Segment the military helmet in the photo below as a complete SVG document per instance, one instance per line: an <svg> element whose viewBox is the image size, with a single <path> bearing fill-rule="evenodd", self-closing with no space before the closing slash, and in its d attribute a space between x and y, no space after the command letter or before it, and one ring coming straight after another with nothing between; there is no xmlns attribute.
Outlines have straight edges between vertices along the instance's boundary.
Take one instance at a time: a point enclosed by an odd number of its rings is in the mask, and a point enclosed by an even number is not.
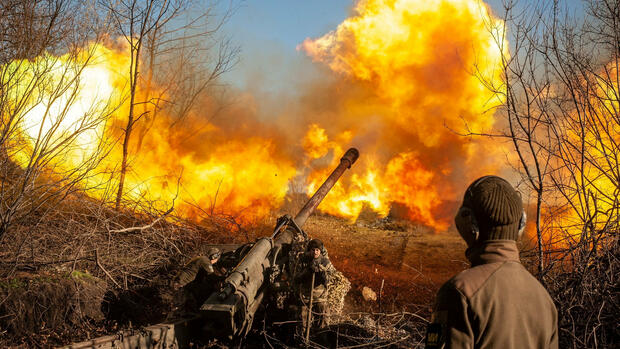
<svg viewBox="0 0 620 349"><path fill-rule="evenodd" d="M221 255L221 251L217 248L216 247L212 247L208 249L207 254L208 258L212 260L214 259L218 259Z"/></svg>
<svg viewBox="0 0 620 349"><path fill-rule="evenodd" d="M311 250L317 248L321 250L322 252L324 246L322 241L318 239L313 239L311 240L310 240L307 246L307 250Z"/></svg>

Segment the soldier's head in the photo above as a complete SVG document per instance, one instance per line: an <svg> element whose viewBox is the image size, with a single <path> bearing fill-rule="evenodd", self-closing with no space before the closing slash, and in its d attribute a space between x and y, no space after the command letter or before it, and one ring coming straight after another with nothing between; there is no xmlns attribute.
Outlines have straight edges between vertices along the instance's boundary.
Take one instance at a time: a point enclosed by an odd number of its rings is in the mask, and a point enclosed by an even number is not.
<svg viewBox="0 0 620 349"><path fill-rule="evenodd" d="M505 180L496 176L484 176L473 182L468 188L465 193L462 205L455 218L455 223L458 231L469 247L488 240L518 240L525 228L526 217L520 194Z"/></svg>
<svg viewBox="0 0 620 349"><path fill-rule="evenodd" d="M321 240L317 239L313 239L308 243L307 250L307 251L312 252L312 257L316 259L320 256L323 249L323 244Z"/></svg>
<svg viewBox="0 0 620 349"><path fill-rule="evenodd" d="M207 257L210 259L211 263L211 264L215 264L219 259L221 255L221 251L217 248L215 247L211 247L207 252Z"/></svg>

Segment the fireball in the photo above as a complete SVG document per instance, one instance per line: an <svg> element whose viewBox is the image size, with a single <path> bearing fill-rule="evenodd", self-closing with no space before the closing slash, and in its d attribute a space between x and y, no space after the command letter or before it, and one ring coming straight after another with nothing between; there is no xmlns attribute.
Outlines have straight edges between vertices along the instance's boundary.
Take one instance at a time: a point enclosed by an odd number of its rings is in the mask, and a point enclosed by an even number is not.
<svg viewBox="0 0 620 349"><path fill-rule="evenodd" d="M305 40L298 48L304 51L315 61L326 65L332 72L341 76L340 90L355 91L336 100L340 105L337 125L372 124L375 128L357 130L351 134L352 143L373 160L361 164L361 172L340 184L321 207L331 213L354 219L359 215L364 203L382 216L389 214L391 203L400 203L409 209L408 218L440 230L448 228L451 216L443 214L445 206L457 200L457 194L473 177L498 170L501 166L498 147L487 148L485 139L474 141L461 137L456 133L466 133L465 127L472 130L490 130L495 122L493 110L502 103L501 97L488 90L479 77L500 82L502 71L500 61L502 54L494 43L498 33L502 33L503 23L494 17L487 6L476 0L368 0L357 2L353 15L323 37ZM325 157L327 147L337 154L344 144L327 139L329 134L335 135L348 130L335 128L332 120L322 120L318 118L307 131L304 148L309 158ZM309 176L310 188L315 188L323 172L319 170Z"/></svg>

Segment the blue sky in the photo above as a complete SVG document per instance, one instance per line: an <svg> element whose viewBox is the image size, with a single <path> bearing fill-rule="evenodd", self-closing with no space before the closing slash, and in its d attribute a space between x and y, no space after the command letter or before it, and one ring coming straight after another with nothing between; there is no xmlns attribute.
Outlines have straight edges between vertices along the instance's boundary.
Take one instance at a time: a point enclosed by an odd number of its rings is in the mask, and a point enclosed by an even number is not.
<svg viewBox="0 0 620 349"><path fill-rule="evenodd" d="M259 81L273 89L286 89L286 83L282 84L286 75L295 66L304 65L304 69L313 69L304 53L296 51L296 46L306 38L316 38L336 28L338 24L348 17L356 0L232 0L235 12L223 29L223 33L231 39L233 43L241 48L239 64L223 78L229 83L240 88L245 88L254 81ZM502 9L502 0L486 0L496 12ZM581 0L569 0L565 2L572 8L581 9ZM229 7L230 1L223 0L217 5L220 12ZM263 71L259 68L263 64L278 65L281 69L271 69ZM529 2L521 0L519 4L526 4Z"/></svg>
<svg viewBox="0 0 620 349"><path fill-rule="evenodd" d="M232 40L233 44L240 47L240 60L233 70L224 76L225 81L237 87L244 89L259 81L264 87L260 90L267 92L287 89L286 83L294 83L287 75L292 71L302 71L294 68L301 65L312 71L313 66L303 52L298 52L295 47L307 37L319 37L334 29L348 16L353 5L353 0L306 1L294 0L285 1L281 0L232 0L235 11L223 29L223 34ZM220 13L229 7L229 1L223 0L218 4ZM261 65L270 65L270 69L260 70ZM273 65L279 66L281 69L272 69Z"/></svg>
<svg viewBox="0 0 620 349"><path fill-rule="evenodd" d="M307 1L293 0L286 1L280 0L246 0L236 5L236 11L225 28L226 32L232 35L234 39L241 40L241 43L264 42L276 42L293 51L296 45L308 37L320 36L333 29L347 17L353 4L352 0ZM228 2L223 2L219 5L227 6Z"/></svg>

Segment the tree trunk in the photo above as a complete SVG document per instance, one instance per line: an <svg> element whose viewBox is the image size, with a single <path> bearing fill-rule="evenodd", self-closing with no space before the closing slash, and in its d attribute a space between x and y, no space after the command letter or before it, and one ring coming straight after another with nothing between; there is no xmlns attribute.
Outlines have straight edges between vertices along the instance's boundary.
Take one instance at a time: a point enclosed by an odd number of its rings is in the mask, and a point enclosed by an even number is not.
<svg viewBox="0 0 620 349"><path fill-rule="evenodd" d="M120 205L123 194L125 180L128 164L128 149L132 131L134 122L134 114L135 98L137 83L137 79L139 74L139 70L140 43L135 48L135 54L132 54L132 60L130 70L130 105L128 119L123 142L123 150L121 167L118 190L116 200L115 206L118 211Z"/></svg>
<svg viewBox="0 0 620 349"><path fill-rule="evenodd" d="M537 234L538 256L538 275L540 280L544 285L544 277L543 273L544 269L543 248L542 242L541 219L542 192L543 191L537 191L536 217L536 230ZM541 186L542 189L542 183Z"/></svg>

